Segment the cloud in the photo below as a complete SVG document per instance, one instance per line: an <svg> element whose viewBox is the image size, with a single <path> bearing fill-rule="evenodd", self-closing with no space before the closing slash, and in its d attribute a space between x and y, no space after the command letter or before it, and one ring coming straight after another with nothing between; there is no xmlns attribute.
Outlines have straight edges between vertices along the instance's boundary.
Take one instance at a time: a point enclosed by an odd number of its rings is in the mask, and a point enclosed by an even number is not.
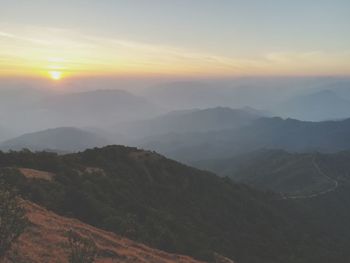
<svg viewBox="0 0 350 263"><path fill-rule="evenodd" d="M344 74L350 74L350 52L330 53L322 51L290 52L268 52L252 58L241 58L219 55L208 52L170 46L157 43L148 43L126 39L86 35L73 30L57 28L35 27L19 27L3 30L0 26L0 70L10 66L15 69L15 65L32 72L45 71L54 68L60 68L73 73L91 74L91 72L102 74L144 73L175 74L229 75L300 74Z"/></svg>
<svg viewBox="0 0 350 263"><path fill-rule="evenodd" d="M328 75L337 74L342 74L346 75L350 74L350 51L336 52L329 52L317 50L312 51L304 52L274 52L266 54L264 57L265 62L273 68L275 67L279 67L281 71L285 72L288 71L292 71L303 72L313 74L330 74Z"/></svg>

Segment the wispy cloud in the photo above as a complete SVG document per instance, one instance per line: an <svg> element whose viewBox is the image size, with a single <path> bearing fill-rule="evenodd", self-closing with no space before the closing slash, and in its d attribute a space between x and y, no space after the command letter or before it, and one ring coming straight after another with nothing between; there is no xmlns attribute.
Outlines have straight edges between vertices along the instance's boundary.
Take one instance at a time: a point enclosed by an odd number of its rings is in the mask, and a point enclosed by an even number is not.
<svg viewBox="0 0 350 263"><path fill-rule="evenodd" d="M170 74L239 75L274 74L323 74L327 72L331 74L350 74L350 52L334 53L329 53L321 51L293 52L268 52L252 58L238 58L213 54L209 52L188 49L154 43L147 43L120 38L92 36L65 29L33 27L3 29L0 24L0 70L4 71L9 68L15 70L16 66L33 73L58 68L65 71L77 73L92 72L103 74L124 73L145 73L149 72L161 74L165 73Z"/></svg>
<svg viewBox="0 0 350 263"><path fill-rule="evenodd" d="M350 74L350 51L338 52L329 52L317 50L312 51L304 52L272 52L265 55L265 60L268 65L273 68L275 67L279 67L280 71L284 72L291 71L301 72L317 74Z"/></svg>

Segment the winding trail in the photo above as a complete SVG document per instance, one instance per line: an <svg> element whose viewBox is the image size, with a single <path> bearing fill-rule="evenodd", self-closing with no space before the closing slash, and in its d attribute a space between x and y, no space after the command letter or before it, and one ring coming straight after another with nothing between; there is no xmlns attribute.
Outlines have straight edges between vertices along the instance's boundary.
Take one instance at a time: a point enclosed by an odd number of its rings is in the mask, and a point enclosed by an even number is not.
<svg viewBox="0 0 350 263"><path fill-rule="evenodd" d="M334 191L338 188L339 184L339 182L334 179L330 177L325 173L321 169L316 161L316 156L314 155L312 159L312 163L314 167L320 175L327 178L332 184L333 185L329 188L325 190L315 193L307 195L303 195L287 196L283 194L283 199L287 200L294 199L304 199L315 198L326 194Z"/></svg>

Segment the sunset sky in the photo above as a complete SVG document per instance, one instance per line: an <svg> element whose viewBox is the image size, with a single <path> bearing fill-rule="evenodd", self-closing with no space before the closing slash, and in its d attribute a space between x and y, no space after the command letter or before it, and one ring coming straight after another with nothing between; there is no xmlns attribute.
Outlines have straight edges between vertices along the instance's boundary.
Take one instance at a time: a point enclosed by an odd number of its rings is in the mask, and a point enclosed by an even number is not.
<svg viewBox="0 0 350 263"><path fill-rule="evenodd" d="M59 1L39 0L0 0L0 76L26 76L59 78L74 76L154 75L195 76L304 75L350 75L350 1L346 0L244 0L77 0L63 0Z"/></svg>

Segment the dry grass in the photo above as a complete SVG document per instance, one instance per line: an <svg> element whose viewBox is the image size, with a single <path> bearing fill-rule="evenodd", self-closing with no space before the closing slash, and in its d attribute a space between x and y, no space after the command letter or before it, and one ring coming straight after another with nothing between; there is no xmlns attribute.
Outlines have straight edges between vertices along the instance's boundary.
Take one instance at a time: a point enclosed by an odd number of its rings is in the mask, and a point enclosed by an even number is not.
<svg viewBox="0 0 350 263"><path fill-rule="evenodd" d="M35 179L40 179L45 180L52 181L54 177L54 174L49 172L37 170L26 168L20 168L18 169L26 178Z"/></svg>
<svg viewBox="0 0 350 263"><path fill-rule="evenodd" d="M15 247L17 247L20 255L27 260L24 262L37 263L62 263L67 262L68 250L66 232L71 229L83 236L92 238L96 244L98 249L98 258L96 262L101 263L123 262L130 263L197 263L201 262L189 257L167 253L121 237L115 234L92 227L77 220L60 216L32 203L25 202L25 206L31 225L20 238Z"/></svg>

